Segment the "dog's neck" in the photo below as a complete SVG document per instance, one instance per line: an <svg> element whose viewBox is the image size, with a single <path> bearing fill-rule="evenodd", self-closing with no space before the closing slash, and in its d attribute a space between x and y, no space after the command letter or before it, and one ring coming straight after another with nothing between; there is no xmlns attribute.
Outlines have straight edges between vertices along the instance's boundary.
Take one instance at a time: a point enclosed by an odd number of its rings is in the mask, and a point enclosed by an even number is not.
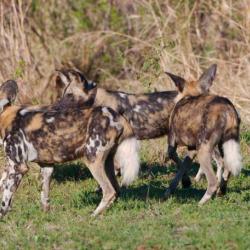
<svg viewBox="0 0 250 250"><path fill-rule="evenodd" d="M94 105L97 106L107 106L115 110L117 110L118 105L116 97L106 90L102 88L98 88L96 94Z"/></svg>

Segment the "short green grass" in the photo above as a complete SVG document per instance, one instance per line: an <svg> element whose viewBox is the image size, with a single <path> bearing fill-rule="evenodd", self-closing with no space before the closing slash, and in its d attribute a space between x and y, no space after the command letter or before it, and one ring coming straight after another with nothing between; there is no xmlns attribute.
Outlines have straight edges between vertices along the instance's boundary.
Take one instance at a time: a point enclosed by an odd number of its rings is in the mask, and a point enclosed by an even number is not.
<svg viewBox="0 0 250 250"><path fill-rule="evenodd" d="M18 191L15 196L12 211L0 221L0 249L136 249L140 250L149 249L250 249L250 165L248 161L246 150L249 143L248 136L245 132L242 139L244 143L245 164L244 169L239 177L230 179L228 192L224 198L216 198L201 208L197 205L204 192L206 185L205 180L198 184L193 183L192 187L185 189L179 188L173 197L166 201L161 201L164 191L173 175L174 167L167 167L157 164L143 164L143 170L139 179L127 189L123 188L119 198L106 213L96 218L91 218L90 215L100 200L101 195L95 192L97 185L86 168L82 167L79 162L56 167L51 189L51 200L52 210L48 213L41 212L39 200L40 198L39 189L38 168L33 169L24 179ZM197 171L197 165L194 165L191 176Z"/></svg>

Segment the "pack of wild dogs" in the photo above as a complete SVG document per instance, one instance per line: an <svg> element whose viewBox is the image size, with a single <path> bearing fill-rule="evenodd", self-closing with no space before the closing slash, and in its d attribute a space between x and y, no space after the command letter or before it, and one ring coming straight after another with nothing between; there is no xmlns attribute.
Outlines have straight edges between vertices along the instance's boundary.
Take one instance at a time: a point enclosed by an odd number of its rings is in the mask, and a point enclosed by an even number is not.
<svg viewBox="0 0 250 250"><path fill-rule="evenodd" d="M188 81L176 75L166 72L176 85L178 91L171 91L137 94L129 94L124 92L112 91L99 87L93 82L86 79L82 72L74 69L65 69L56 71L54 78L58 92L58 99L55 103L45 106L13 105L18 92L17 82L11 80L4 82L0 88L0 134L6 158L6 164L0 180L0 186L3 194L0 211L0 217L4 216L10 209L13 195L17 189L23 177L29 171L28 162L36 162L40 167L42 183L41 200L42 208L46 211L50 209L49 198L50 184L53 171L53 164L66 162L82 158L102 190L102 199L92 215L99 215L114 202L118 195L120 186L115 173L120 170L121 176L121 185L127 186L137 178L140 167L138 152L139 148L138 141L168 135L168 157L177 164L177 172L165 194L165 199L173 194L182 179L182 186L190 186L191 182L188 173L196 156L200 166L198 173L194 180L198 181L204 174L207 180L207 189L199 204L204 204L215 195L222 195L226 193L227 183L230 175L238 175L242 167L242 160L239 141L240 118L233 104L227 98L210 94L209 90L216 75L216 65L212 65L195 81ZM177 146L187 146L187 155L182 161L178 156ZM217 174L213 171L212 160L217 163Z"/></svg>

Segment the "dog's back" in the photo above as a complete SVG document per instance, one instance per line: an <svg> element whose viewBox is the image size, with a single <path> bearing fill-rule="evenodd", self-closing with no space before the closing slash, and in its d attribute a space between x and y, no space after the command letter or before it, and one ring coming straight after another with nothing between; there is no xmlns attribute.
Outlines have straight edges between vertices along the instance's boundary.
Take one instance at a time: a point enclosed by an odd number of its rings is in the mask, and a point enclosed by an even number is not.
<svg viewBox="0 0 250 250"><path fill-rule="evenodd" d="M184 98L177 103L172 115L171 122L172 129L175 131L176 141L178 145L185 145L196 148L202 143L211 139L212 144L223 143L231 139L234 139L238 141L239 135L240 118L232 103L227 98L211 95L199 95L201 96L189 97Z"/></svg>

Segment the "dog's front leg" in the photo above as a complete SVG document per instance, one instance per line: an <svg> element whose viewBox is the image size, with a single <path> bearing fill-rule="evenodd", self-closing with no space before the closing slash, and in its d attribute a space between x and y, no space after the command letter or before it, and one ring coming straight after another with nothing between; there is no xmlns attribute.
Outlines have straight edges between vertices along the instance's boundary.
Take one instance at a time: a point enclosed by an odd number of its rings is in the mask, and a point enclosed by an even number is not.
<svg viewBox="0 0 250 250"><path fill-rule="evenodd" d="M12 197L14 193L17 189L24 175L28 170L28 169L27 165L23 163L17 164L13 162L13 161L9 159L8 161L8 165L6 169L7 174L5 180L3 180L3 194L1 206L0 211L0 217L2 217L9 211L11 204Z"/></svg>
<svg viewBox="0 0 250 250"><path fill-rule="evenodd" d="M53 167L48 167L40 165L41 169L40 172L42 180L41 200L42 210L46 212L50 210L49 197L50 185L51 181L51 177L54 169Z"/></svg>

